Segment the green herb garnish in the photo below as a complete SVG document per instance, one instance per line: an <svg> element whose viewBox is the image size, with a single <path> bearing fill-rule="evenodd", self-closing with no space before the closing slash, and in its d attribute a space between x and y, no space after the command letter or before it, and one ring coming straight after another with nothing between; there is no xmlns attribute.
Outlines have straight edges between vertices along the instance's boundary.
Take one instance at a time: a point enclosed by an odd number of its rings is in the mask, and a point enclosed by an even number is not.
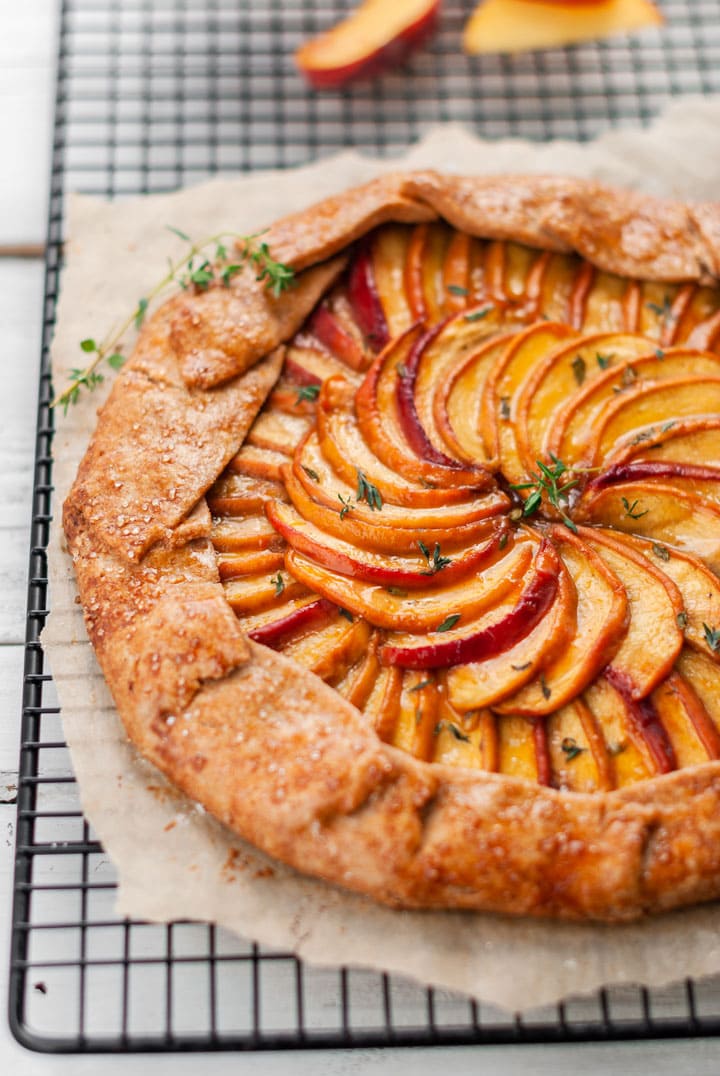
<svg viewBox="0 0 720 1076"><path fill-rule="evenodd" d="M350 497L345 498L340 494L338 492L338 498L342 505L343 506L340 513L340 521L344 520L347 514L353 510L354 506Z"/></svg>
<svg viewBox="0 0 720 1076"><path fill-rule="evenodd" d="M688 617L687 612L683 611L678 613L676 617L676 621L679 627L684 630L688 624Z"/></svg>
<svg viewBox="0 0 720 1076"><path fill-rule="evenodd" d="M372 511L378 510L382 510L383 504L383 500L380 492L376 486L369 482L361 470L356 469L358 484L357 483L356 500L358 504L364 499Z"/></svg>
<svg viewBox="0 0 720 1076"><path fill-rule="evenodd" d="M606 355L598 352L595 357L598 365L601 370L607 369L610 365L614 356L614 352Z"/></svg>
<svg viewBox="0 0 720 1076"><path fill-rule="evenodd" d="M451 294L462 297L467 297L469 293L468 288L455 284L448 284L447 289Z"/></svg>
<svg viewBox="0 0 720 1076"><path fill-rule="evenodd" d="M670 552L667 547L659 543L652 542L652 551L657 557L664 561L670 561Z"/></svg>
<svg viewBox="0 0 720 1076"><path fill-rule="evenodd" d="M420 549L428 564L428 568L419 574L432 576L452 563L451 558L447 557L441 555L441 550L440 543L435 543L434 549L432 555L426 545L419 539L418 544Z"/></svg>
<svg viewBox="0 0 720 1076"><path fill-rule="evenodd" d="M276 575L269 581L274 584L275 590L275 596L277 597L281 596L285 588L285 583L282 575L279 570Z"/></svg>
<svg viewBox="0 0 720 1076"><path fill-rule="evenodd" d="M566 757L567 761L571 761L577 757L587 749L579 746L574 738L570 737L564 737L561 743L561 748Z"/></svg>
<svg viewBox="0 0 720 1076"><path fill-rule="evenodd" d="M353 616L351 612L346 609L342 607L338 607L338 614L347 620L351 623L353 623Z"/></svg>
<svg viewBox="0 0 720 1076"><path fill-rule="evenodd" d="M433 681L430 679L424 679L408 690L412 693L417 692L428 686L432 685Z"/></svg>
<svg viewBox="0 0 720 1076"><path fill-rule="evenodd" d="M708 646L714 653L720 651L720 629L714 629L703 623L704 634L705 640Z"/></svg>
<svg viewBox="0 0 720 1076"><path fill-rule="evenodd" d="M306 401L312 402L316 401L319 395L321 387L320 384L314 383L316 384L303 385L298 391L295 402L297 404Z"/></svg>
<svg viewBox="0 0 720 1076"><path fill-rule="evenodd" d="M631 505L627 498L622 497L622 503L625 510L625 515L632 519L636 520L643 517L646 514L648 514L649 510L637 511L637 507L639 502L636 498Z"/></svg>
<svg viewBox="0 0 720 1076"><path fill-rule="evenodd" d="M542 503L544 494L551 505L556 508L565 524L573 533L577 533L577 528L573 521L566 514L562 506L562 502L566 502L565 494L571 489L578 485L579 479L575 478L559 485L559 480L569 472L568 466L551 453L550 456L553 466L549 467L540 460L535 460L540 472L532 472L532 481L522 483L512 484L510 488L517 491L526 490L532 491L524 502L522 513L523 517L531 515L539 509Z"/></svg>
<svg viewBox="0 0 720 1076"><path fill-rule="evenodd" d="M93 356L88 366L70 370L70 384L52 400L51 407L63 406L64 411L77 402L83 389L93 390L104 381L103 375L97 372L97 367L106 360L114 369L119 369L124 360L118 346L121 339L132 326L138 329L142 326L151 302L174 282L185 290L192 286L204 292L216 281L227 287L233 275L248 263L255 268L257 280L262 282L277 297L296 280L294 270L273 258L266 243L255 243L262 233L246 236L228 233L211 236L199 242L193 242L187 234L178 228L168 226L168 230L183 241L191 244L189 252L177 261L169 261L168 273L140 300L118 329L111 331L100 343L91 338L81 341L80 346L84 352ZM201 255L207 247L215 245L215 263L226 260L227 250L221 241L225 238L234 239L239 246L238 263L221 267Z"/></svg>
<svg viewBox="0 0 720 1076"><path fill-rule="evenodd" d="M494 308L492 304L475 311L473 311L464 315L464 321L473 322L484 319Z"/></svg>
<svg viewBox="0 0 720 1076"><path fill-rule="evenodd" d="M436 633L445 632L450 630L457 624L460 619L460 614L450 614L445 619L436 629Z"/></svg>
<svg viewBox="0 0 720 1076"><path fill-rule="evenodd" d="M463 742L470 743L473 741L452 722L448 721L440 721L435 726L433 732L435 736L439 735L442 730L445 729L453 735L456 740Z"/></svg>
<svg viewBox="0 0 720 1076"><path fill-rule="evenodd" d="M315 482L319 482L319 476L317 472L313 469L304 465L301 465L303 470L308 476L311 480Z"/></svg>
<svg viewBox="0 0 720 1076"><path fill-rule="evenodd" d="M581 355L577 355L572 361L571 365L577 386L581 386L584 382L587 368L585 359Z"/></svg>

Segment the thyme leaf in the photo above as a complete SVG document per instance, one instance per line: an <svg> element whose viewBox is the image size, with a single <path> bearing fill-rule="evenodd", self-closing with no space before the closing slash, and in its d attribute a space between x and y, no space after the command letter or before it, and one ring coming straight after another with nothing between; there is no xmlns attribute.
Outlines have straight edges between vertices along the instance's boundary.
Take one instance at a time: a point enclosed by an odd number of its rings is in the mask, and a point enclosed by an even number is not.
<svg viewBox="0 0 720 1076"><path fill-rule="evenodd" d="M580 386L585 382L587 367L586 362L582 355L577 355L572 361L571 365L577 386Z"/></svg>
<svg viewBox="0 0 720 1076"><path fill-rule="evenodd" d="M428 564L428 568L419 574L432 576L452 563L451 558L441 555L441 550L440 543L435 543L434 549L432 555L426 545L419 539L418 544L420 549Z"/></svg>
<svg viewBox="0 0 720 1076"><path fill-rule="evenodd" d="M457 725L450 721L439 721L435 726L433 732L435 736L439 735L442 730L445 729L452 734L455 739L462 742L470 743L472 742L469 736L464 733Z"/></svg>
<svg viewBox="0 0 720 1076"><path fill-rule="evenodd" d="M357 483L356 500L358 504L364 499L372 511L378 510L382 510L383 504L382 496L377 487L370 482L368 480L361 470L356 469L358 484Z"/></svg>
<svg viewBox="0 0 720 1076"><path fill-rule="evenodd" d="M573 737L564 737L561 743L561 748L566 757L566 761L571 761L577 757L587 749L579 746Z"/></svg>
<svg viewBox="0 0 720 1076"><path fill-rule="evenodd" d="M316 401L319 395L321 387L320 384L308 384L300 387L296 397L295 404L298 404L304 401L308 401L312 402Z"/></svg>
<svg viewBox="0 0 720 1076"><path fill-rule="evenodd" d="M439 633L451 630L457 623L460 619L460 614L449 614L445 619L435 630Z"/></svg>
<svg viewBox="0 0 720 1076"><path fill-rule="evenodd" d="M354 506L350 497L345 498L338 492L338 498L342 505L343 506L340 513L340 520L343 521L348 513L353 510Z"/></svg>
<svg viewBox="0 0 720 1076"><path fill-rule="evenodd" d="M261 234L241 236L235 233L221 233L196 242L181 229L166 225L168 231L190 246L189 251L176 261L168 259L168 271L150 291L138 300L137 305L117 329L112 329L101 342L89 337L80 341L80 349L92 358L85 367L71 370L69 384L52 400L51 407L62 406L65 412L78 401L83 390L91 390L103 381L103 376L96 371L105 360L116 370L121 365L119 343L129 328L141 328L151 302L174 283L185 290L193 286L203 292L216 282L228 287L232 277L247 264L252 265L256 271L256 278L277 297L295 282L295 270L273 258L266 242L256 242ZM223 239L233 239L239 251L237 262L222 266L228 255ZM214 247L214 263L202 253L207 247Z"/></svg>
<svg viewBox="0 0 720 1076"><path fill-rule="evenodd" d="M643 517L644 515L648 514L649 510L639 511L636 510L639 503L637 499L630 503L626 497L622 497L622 503L625 510L625 515L632 519L636 520Z"/></svg>
<svg viewBox="0 0 720 1076"><path fill-rule="evenodd" d="M580 479L574 478L561 484L560 480L569 472L567 465L551 453L552 468L540 460L536 460L538 472L532 472L532 480L524 483L511 484L510 488L518 491L527 490L531 491L525 501L521 514L526 517L532 514L540 508L544 495L552 506L556 508L565 524L573 533L577 533L577 527L564 510L563 505L566 501L567 492L578 485Z"/></svg>
<svg viewBox="0 0 720 1076"><path fill-rule="evenodd" d="M720 649L720 629L714 629L704 623L703 624L705 641L712 652L717 653Z"/></svg>
<svg viewBox="0 0 720 1076"><path fill-rule="evenodd" d="M285 583L282 575L279 570L276 575L269 581L274 584L275 590L275 596L277 597L281 596L285 588Z"/></svg>

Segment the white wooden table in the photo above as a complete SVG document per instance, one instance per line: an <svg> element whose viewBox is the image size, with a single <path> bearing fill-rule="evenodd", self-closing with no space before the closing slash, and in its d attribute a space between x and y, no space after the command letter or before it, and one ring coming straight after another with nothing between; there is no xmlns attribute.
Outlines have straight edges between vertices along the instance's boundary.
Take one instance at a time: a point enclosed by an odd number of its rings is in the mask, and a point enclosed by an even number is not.
<svg viewBox="0 0 720 1076"><path fill-rule="evenodd" d="M23 652L25 593L31 499L37 373L40 347L43 265L38 252L44 237L46 188L48 174L57 0L35 0L21 9L5 4L0 14L0 335L3 386L0 396L0 502L4 507L0 525L4 546L0 569L0 852L0 1005L5 1014L15 818L14 788L17 759ZM483 1047L425 1050L375 1050L264 1054L188 1055L86 1058L31 1054L12 1041L4 1017L0 1017L0 1076L80 1074L101 1071L111 1075L135 1071L180 1074L197 1070L199 1063L211 1074L252 1072L258 1076L284 1073L345 1074L366 1072L417 1076L444 1071L451 1075L468 1073L574 1073L580 1068L586 1073L717 1073L720 1069L720 1044L710 1040L565 1046Z"/></svg>

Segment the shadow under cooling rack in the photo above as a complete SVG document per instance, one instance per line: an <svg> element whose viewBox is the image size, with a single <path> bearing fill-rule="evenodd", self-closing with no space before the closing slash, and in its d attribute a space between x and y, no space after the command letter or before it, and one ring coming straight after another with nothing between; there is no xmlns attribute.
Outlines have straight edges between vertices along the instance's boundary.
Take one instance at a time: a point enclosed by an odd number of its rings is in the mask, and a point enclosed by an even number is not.
<svg viewBox="0 0 720 1076"><path fill-rule="evenodd" d="M720 988L714 980L660 990L624 987L528 1013L521 1019L462 997L370 971L307 968L290 954L272 952L207 925L184 923L161 926L120 920L114 913L115 875L83 816L63 736L55 694L39 641L47 600L46 546L52 505L52 419L48 352L60 274L64 195L68 189L114 197L171 189L220 172L297 165L351 145L382 156L399 152L437 122L453 120L489 137L589 138L607 127L646 121L674 94L720 92L720 21L717 0L663 0L667 28L631 38L526 56L467 59L458 50L467 4L446 0L439 35L402 71L343 92L317 95L307 89L293 68L292 53L302 39L339 19L352 2L243 0L65 0L61 15L32 528L9 1015L15 1036L31 1048L53 1051L207 1049L511 1042L705 1035L720 1031Z"/></svg>

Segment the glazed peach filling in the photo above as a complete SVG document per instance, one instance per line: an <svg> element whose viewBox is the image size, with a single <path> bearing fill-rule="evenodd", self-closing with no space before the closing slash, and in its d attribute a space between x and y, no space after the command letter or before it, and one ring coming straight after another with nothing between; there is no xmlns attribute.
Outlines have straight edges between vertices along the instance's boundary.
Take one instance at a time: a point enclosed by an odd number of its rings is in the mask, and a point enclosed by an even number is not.
<svg viewBox="0 0 720 1076"><path fill-rule="evenodd" d="M637 282L606 274L573 257L471 238L444 225L384 226L358 250L345 277L324 300L288 347L282 375L241 449L208 495L219 568L228 600L248 633L315 672L364 713L382 739L425 760L489 770L576 791L607 790L720 756L720 446L720 290L697 286Z"/></svg>

